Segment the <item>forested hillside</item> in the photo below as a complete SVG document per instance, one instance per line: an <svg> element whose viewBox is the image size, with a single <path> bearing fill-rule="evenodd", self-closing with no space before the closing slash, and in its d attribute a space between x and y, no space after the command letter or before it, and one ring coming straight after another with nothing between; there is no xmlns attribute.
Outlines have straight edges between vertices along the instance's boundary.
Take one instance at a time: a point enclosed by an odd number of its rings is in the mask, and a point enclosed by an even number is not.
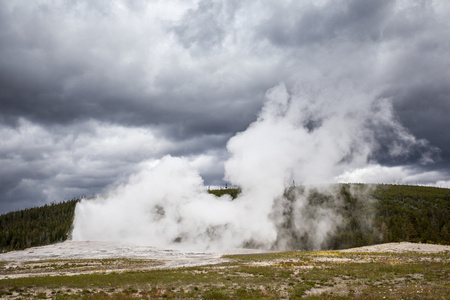
<svg viewBox="0 0 450 300"><path fill-rule="evenodd" d="M240 189L224 188L226 189L222 189L208 190L208 192L218 197L220 197L223 195L229 195L233 198L232 199L238 198L237 197L240 192Z"/></svg>
<svg viewBox="0 0 450 300"><path fill-rule="evenodd" d="M382 242L392 242L404 240L415 242L433 242L450 244L450 189L415 186L381 186L375 191L374 195L379 201L377 204L377 213L375 223L377 227L381 229Z"/></svg>
<svg viewBox="0 0 450 300"><path fill-rule="evenodd" d="M329 235L325 248L339 249L381 243L405 241L431 243L450 244L450 189L418 186L347 184L340 184L323 190L317 189L307 190L301 186L291 187L285 193L286 199L293 199L303 193L308 204L306 208L308 214L314 218L314 214L325 208L331 210L341 217L341 221L333 233ZM70 201L8 213L0 216L0 251L7 251L48 244L63 241L68 237L73 220L75 205L79 200L74 199ZM312 249L311 237L315 232L299 234L292 225L296 215L290 209L286 209L284 216L286 221L281 230L283 234L291 237L291 241L288 246L293 249ZM228 194L234 199L239 193L240 189L222 189L208 191L217 196Z"/></svg>
<svg viewBox="0 0 450 300"><path fill-rule="evenodd" d="M0 251L8 251L49 244L66 240L73 222L74 210L78 199L74 199L69 201L32 208L0 215Z"/></svg>
<svg viewBox="0 0 450 300"><path fill-rule="evenodd" d="M345 205L339 209L344 217L344 224L331 239L330 244L331 248L338 249L381 243L406 241L427 243L450 244L450 189L419 186L393 185L378 185L371 188L366 185L353 185L341 185L341 196Z"/></svg>

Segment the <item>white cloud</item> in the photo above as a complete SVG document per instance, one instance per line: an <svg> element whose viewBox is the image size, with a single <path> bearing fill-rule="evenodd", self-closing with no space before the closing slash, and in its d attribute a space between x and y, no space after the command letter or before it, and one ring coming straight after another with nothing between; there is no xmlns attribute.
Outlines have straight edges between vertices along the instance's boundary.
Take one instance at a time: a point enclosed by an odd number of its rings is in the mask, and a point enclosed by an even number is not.
<svg viewBox="0 0 450 300"><path fill-rule="evenodd" d="M351 169L365 168L368 154L370 163L399 165L436 163L436 153L426 139L443 148L441 167L448 163L449 140L441 128L447 128L449 61L449 4L444 0L415 2L407 1L257 1L131 1L115 0L104 2L86 1L66 2L17 0L0 3L0 79L0 121L10 127L2 127L1 169L8 170L13 166L14 179L0 189L12 201L21 180L39 180L45 183L48 198L60 198L73 193L72 174L95 181L95 188L89 189L84 183L80 189L92 193L117 180L118 173L126 174L140 168L139 163L168 153L191 158L209 181L219 185L227 156L225 146L226 140L255 121L266 91L283 81L292 103L289 123L306 125L317 130L314 134L322 147L315 147L318 158L306 163L309 177L303 176L301 168L295 176L311 179L333 178L348 170L346 160L352 159ZM297 149L308 153L314 147L302 144ZM65 184L68 191L58 196L58 187ZM36 184L36 194L42 194L42 185ZM335 164L346 153L341 165ZM22 183L29 190L34 185Z"/></svg>
<svg viewBox="0 0 450 300"><path fill-rule="evenodd" d="M335 178L336 182L347 183L354 183L397 184L427 185L436 186L445 186L447 182L445 181L440 181L440 178L444 178L447 176L443 173L438 171L428 171L406 166L398 166L392 167L377 165L369 165L367 166L347 171Z"/></svg>
<svg viewBox="0 0 450 300"><path fill-rule="evenodd" d="M0 145L1 178L11 177L14 181L11 187L17 194L20 189L42 190L45 197L38 195L36 201L44 202L59 201L70 198L102 191L104 187L113 181L124 177L135 171L141 161L159 157L174 145L152 133L150 129L134 128L104 124L93 121L88 122L74 130L70 127L48 128L22 120L19 126L14 129L7 127L0 128L0 137L7 142Z"/></svg>

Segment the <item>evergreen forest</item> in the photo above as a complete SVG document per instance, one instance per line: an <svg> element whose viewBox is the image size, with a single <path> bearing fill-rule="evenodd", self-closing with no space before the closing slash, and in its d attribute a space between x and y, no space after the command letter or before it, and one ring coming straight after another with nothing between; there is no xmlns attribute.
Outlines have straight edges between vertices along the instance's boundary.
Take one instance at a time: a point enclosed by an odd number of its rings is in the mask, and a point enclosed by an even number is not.
<svg viewBox="0 0 450 300"><path fill-rule="evenodd" d="M333 232L328 235L326 242L322 247L328 249L341 249L382 243L407 241L414 242L446 244L450 246L450 189L420 186L396 185L336 184L330 189L306 189L300 186L292 186L285 191L283 216L286 223L281 224L281 235L289 235L291 241L287 246L292 249L315 250L312 241L313 232L299 234L292 225L296 216L293 207L294 200L302 195L307 202L306 209L310 217L314 219L314 214L327 209L340 216L340 222ZM50 244L63 241L69 237L74 215L75 207L79 199L74 199L69 201L16 211L0 215L0 251L3 252ZM240 189L222 189L207 191L217 196L228 194L234 199L239 195Z"/></svg>
<svg viewBox="0 0 450 300"><path fill-rule="evenodd" d="M0 251L3 252L12 250L16 250L45 245L63 241L67 239L70 232L73 220L76 203L80 200L74 199L67 201L38 207L15 211L0 215Z"/></svg>
<svg viewBox="0 0 450 300"><path fill-rule="evenodd" d="M341 202L336 206L336 210L344 217L341 225L337 227L336 233L329 237L328 248L333 249L342 249L382 243L399 242L405 241L413 242L443 244L450 245L450 189L421 186L397 185L384 185L345 184L339 185Z"/></svg>

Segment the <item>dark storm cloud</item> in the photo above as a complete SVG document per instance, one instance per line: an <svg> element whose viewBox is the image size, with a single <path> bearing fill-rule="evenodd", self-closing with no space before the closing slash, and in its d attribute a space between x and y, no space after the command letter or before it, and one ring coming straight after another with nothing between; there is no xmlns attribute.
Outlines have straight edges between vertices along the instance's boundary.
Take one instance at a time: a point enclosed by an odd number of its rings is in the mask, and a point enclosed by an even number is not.
<svg viewBox="0 0 450 300"><path fill-rule="evenodd" d="M324 6L318 7L312 3L298 2L291 2L285 6L280 6L274 5L274 14L261 27L259 32L261 36L265 36L273 43L282 46L302 46L310 47L317 44L334 42L336 38L350 38L355 42L363 42L369 39L375 40L379 39L382 23L390 14L394 1L385 0L381 1L363 1L353 0L351 1L335 1L326 3Z"/></svg>
<svg viewBox="0 0 450 300"><path fill-rule="evenodd" d="M394 99L396 99L395 106L401 121L415 136L428 139L426 140L440 149L440 155L442 159L440 162L445 169L450 170L450 136L446 129L450 127L450 119L447 114L450 110L450 90L448 84L442 84L430 90L430 86L418 86L409 89L403 93L396 94Z"/></svg>
<svg viewBox="0 0 450 300"><path fill-rule="evenodd" d="M396 118L406 125L403 144L407 146L412 132L423 147L397 158L388 157L393 149L380 147L373 155L374 159L392 166L407 165L422 168L423 153L431 150L437 163L426 165L427 170L439 169L443 174L450 161L450 138L444 129L449 127L449 84L450 74L448 4L444 1L290 1L119 1L70 1L54 2L5 1L0 4L0 135L2 141L0 148L0 212L41 203L103 192L106 187L139 169L140 163L169 154L189 157L201 172L207 185L223 183L223 162L227 157L225 146L228 139L255 120L267 90L284 81L289 91L312 97L330 97L330 103L352 95L392 100ZM393 145L392 137L379 130L376 135L382 145ZM315 125L329 116L310 107ZM433 147L439 148L441 160L437 160Z"/></svg>
<svg viewBox="0 0 450 300"><path fill-rule="evenodd" d="M2 107L1 118L5 123L14 124L21 116L42 124L66 124L91 119L110 121L127 125L180 125L187 134L194 130L210 132L217 130L229 133L244 129L258 109L255 103L247 100L251 93L248 86L231 86L227 83L208 82L209 73L188 66L176 57L159 58L165 55L160 53L159 44L164 44L165 35L172 34L164 26L155 28L145 23L144 16L139 25L151 27L148 35L159 34L149 39L144 29L133 32L134 26L120 23L120 16L107 5L103 8L84 3L86 7L77 8L72 12L73 7L48 6L44 8L37 6L24 10L19 4L12 11L2 10L2 21L6 32L2 38L2 53L0 83ZM187 12L177 30L184 28L189 31L206 30L200 17L195 25L191 20L197 20L197 14L208 15L214 20L214 15L207 11L219 5L203 3L197 10ZM214 31L197 36L197 40L214 38L219 33ZM217 102L223 103L221 113L211 116ZM202 127L199 123L203 115L206 122ZM210 43L205 40L199 44ZM238 100L242 104L234 104ZM220 91L215 85L220 85Z"/></svg>
<svg viewBox="0 0 450 300"><path fill-rule="evenodd" d="M234 14L238 1L232 1L225 2L221 1L200 1L197 7L188 11L181 20L179 25L174 27L174 30L179 37L181 42L186 48L197 47L204 51L210 50L212 48L217 47L221 47L226 35L227 28L234 18Z"/></svg>
<svg viewBox="0 0 450 300"><path fill-rule="evenodd" d="M443 128L449 128L450 120L444 116L449 110L450 97L449 88L450 68L449 43L446 37L450 34L449 25L439 7L431 2L420 2L402 7L400 2L390 1L346 1L342 2L328 2L321 7L300 2L293 2L288 5L274 7L274 14L258 29L259 37L264 37L279 47L295 47L309 51L319 45L331 51L343 44L350 42L348 50L354 54L358 52L355 48L371 46L377 48L386 47L386 52L377 53L378 68L364 71L379 72L378 76L370 79L382 82L384 89L380 90L379 94L392 100L399 119L416 137L425 139L442 151L432 150L433 157L448 168L450 159L450 137ZM425 149L412 149L410 156L402 158L403 162L414 161ZM376 155L380 161L384 161L387 150L382 147ZM367 61L351 58L351 63L363 66ZM382 146L388 135L380 131L378 135ZM343 67L338 64L328 65L322 68ZM336 55L334 59L346 61L345 57ZM367 60L371 59L370 50L365 52ZM369 67L377 67L371 62ZM437 159L437 151L442 159ZM350 64L344 67L351 68ZM300 10L302 14L296 14ZM399 163L398 157L395 162ZM365 80L371 77L366 76Z"/></svg>
<svg viewBox="0 0 450 300"><path fill-rule="evenodd" d="M416 137L426 139L433 145L440 149L440 155L442 159L439 163L441 167L448 170L450 166L450 136L444 130L450 126L450 119L445 116L450 108L450 90L449 86L450 70L450 56L446 53L450 52L450 44L446 38L450 33L449 22L444 20L443 12L440 12L431 6L430 2L422 2L421 5L409 7L402 13L395 14L393 19L388 23L384 32L385 37L391 44L392 51L386 58L386 71L382 81L387 86L383 95L392 99L394 107L401 121Z"/></svg>

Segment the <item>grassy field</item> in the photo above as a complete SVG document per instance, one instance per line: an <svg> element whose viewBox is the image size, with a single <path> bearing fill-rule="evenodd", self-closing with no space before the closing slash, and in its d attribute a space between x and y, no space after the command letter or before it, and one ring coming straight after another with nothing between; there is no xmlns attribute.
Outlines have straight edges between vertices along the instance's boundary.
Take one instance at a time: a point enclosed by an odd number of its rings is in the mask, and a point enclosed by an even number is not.
<svg viewBox="0 0 450 300"><path fill-rule="evenodd" d="M0 273L4 279L0 280L0 299L144 299L155 298L224 299L293 299L297 298L320 299L450 299L450 253L432 254L404 253L400 254L364 252L320 251L312 252L298 251L248 255L239 255L225 256L227 262L214 265L172 269L158 269L158 262L151 260L110 259L102 260L87 259L79 260L54 260L25 262L17 265L7 262L0 262ZM19 275L30 277L12 278Z"/></svg>

